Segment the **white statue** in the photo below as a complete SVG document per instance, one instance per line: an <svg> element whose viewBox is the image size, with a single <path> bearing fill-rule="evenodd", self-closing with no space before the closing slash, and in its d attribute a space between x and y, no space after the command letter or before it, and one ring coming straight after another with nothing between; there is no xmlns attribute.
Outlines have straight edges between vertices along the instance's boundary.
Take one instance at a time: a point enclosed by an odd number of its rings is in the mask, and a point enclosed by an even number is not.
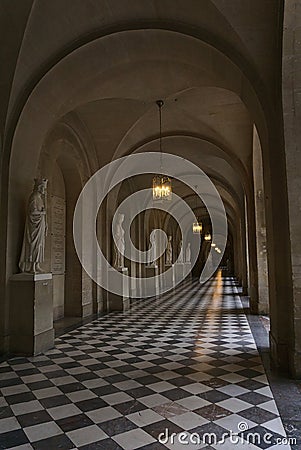
<svg viewBox="0 0 301 450"><path fill-rule="evenodd" d="M34 187L28 202L25 227L23 243L21 254L19 262L19 267L22 272L37 273L42 271L40 263L44 263L45 243L47 232L46 207L46 192L48 180L46 179L35 179Z"/></svg>
<svg viewBox="0 0 301 450"><path fill-rule="evenodd" d="M180 263L184 263L184 257L183 246L183 242L184 241L180 240L178 249L179 253L178 259L177 262Z"/></svg>
<svg viewBox="0 0 301 450"><path fill-rule="evenodd" d="M148 248L149 253L148 260L148 266L156 267L156 261L158 258L158 248L157 235L156 230L153 230L150 235L149 250Z"/></svg>
<svg viewBox="0 0 301 450"><path fill-rule="evenodd" d="M122 224L124 220L124 214L118 214L118 215L114 231L114 239L115 243L114 248L114 259L113 266L117 269L123 269L124 267L124 255L125 249L124 228L123 230Z"/></svg>
<svg viewBox="0 0 301 450"><path fill-rule="evenodd" d="M190 263L191 261L191 245L190 241L187 245L186 249L185 260L186 262Z"/></svg>
<svg viewBox="0 0 301 450"><path fill-rule="evenodd" d="M167 244L166 253L165 264L168 266L172 265L172 252L173 254L172 245L172 236L168 236L168 240Z"/></svg>

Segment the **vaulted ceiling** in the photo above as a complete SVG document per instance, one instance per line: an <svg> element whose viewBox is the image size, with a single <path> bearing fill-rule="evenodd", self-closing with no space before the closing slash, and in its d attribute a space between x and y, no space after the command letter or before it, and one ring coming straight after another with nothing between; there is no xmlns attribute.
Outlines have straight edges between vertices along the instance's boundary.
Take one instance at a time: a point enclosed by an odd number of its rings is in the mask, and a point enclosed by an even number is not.
<svg viewBox="0 0 301 450"><path fill-rule="evenodd" d="M163 98L163 150L191 160L212 177L227 204L235 211L244 208L244 194L250 186L252 178L252 143L254 122L260 129L260 113L270 101L276 88L275 67L279 61L279 48L281 0L156 0L65 0L12 2L5 0L0 5L2 29L10 44L8 48L0 47L0 65L6 68L6 76L1 87L4 101L1 106L2 128L4 136L14 135L13 128L19 120L19 129L27 130L33 122L36 130L14 140L16 146L21 145L25 154L32 151L33 160L26 170L26 157L20 178L29 175L47 134L58 122L76 118L91 140L100 167L115 158L135 152L158 150L158 114L155 101Z"/></svg>

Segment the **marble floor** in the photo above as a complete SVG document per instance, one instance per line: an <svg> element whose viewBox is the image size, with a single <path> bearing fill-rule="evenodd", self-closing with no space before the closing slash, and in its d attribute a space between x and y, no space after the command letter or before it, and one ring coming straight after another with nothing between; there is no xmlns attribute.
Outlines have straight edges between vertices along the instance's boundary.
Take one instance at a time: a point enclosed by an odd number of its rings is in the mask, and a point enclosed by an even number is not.
<svg viewBox="0 0 301 450"><path fill-rule="evenodd" d="M36 449L40 450L75 449L87 450L98 449L197 449L292 448L285 440L286 434L234 281L219 274L213 281L202 287L195 281L188 282L175 291L156 299L136 301L130 311L107 314L57 338L55 348L40 356L28 358L13 358L0 364L0 449Z"/></svg>

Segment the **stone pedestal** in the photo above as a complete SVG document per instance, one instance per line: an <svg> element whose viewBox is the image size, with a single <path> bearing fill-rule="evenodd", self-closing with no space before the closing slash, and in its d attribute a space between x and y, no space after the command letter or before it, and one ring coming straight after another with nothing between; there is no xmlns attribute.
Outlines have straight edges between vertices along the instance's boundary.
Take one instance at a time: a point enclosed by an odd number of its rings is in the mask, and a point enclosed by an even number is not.
<svg viewBox="0 0 301 450"><path fill-rule="evenodd" d="M185 262L184 265L184 277L186 278L187 276L191 277L192 276L192 272L191 271L192 267L191 262Z"/></svg>
<svg viewBox="0 0 301 450"><path fill-rule="evenodd" d="M117 275L116 270L118 269L110 269L108 272L109 281L109 285L117 287L119 283L119 291L123 293L122 295L118 295L110 292L108 294L108 311L125 311L130 308L129 289L129 280L126 276L121 278L116 276ZM117 270L120 273L127 276L128 274L128 268L121 268Z"/></svg>
<svg viewBox="0 0 301 450"><path fill-rule="evenodd" d="M10 280L10 348L12 353L23 355L36 355L53 347L54 343L53 312L53 296L52 273L46 273L36 274L22 273L13 275Z"/></svg>
<svg viewBox="0 0 301 450"><path fill-rule="evenodd" d="M131 261L130 268L131 277L130 284L129 289L130 287L130 296L131 298L135 298L137 295L138 290L137 275L137 264L133 261Z"/></svg>
<svg viewBox="0 0 301 450"><path fill-rule="evenodd" d="M158 280L159 269L158 265L155 264L145 265L145 277L147 278L156 277L154 280L152 288L154 290L155 294L155 295L159 295L159 278ZM146 287L145 285L145 289L146 291Z"/></svg>
<svg viewBox="0 0 301 450"><path fill-rule="evenodd" d="M174 266L175 279L175 283L178 283L179 281L184 279L184 275L185 265L184 263L175 263Z"/></svg>
<svg viewBox="0 0 301 450"><path fill-rule="evenodd" d="M94 304L94 310L93 312L97 314L100 314L106 311L105 293L102 287L98 285L97 284L95 289L96 293L96 301Z"/></svg>
<svg viewBox="0 0 301 450"><path fill-rule="evenodd" d="M165 265L166 272L164 273L164 277L165 287L169 288L173 288L175 285L175 265L173 264L171 265Z"/></svg>

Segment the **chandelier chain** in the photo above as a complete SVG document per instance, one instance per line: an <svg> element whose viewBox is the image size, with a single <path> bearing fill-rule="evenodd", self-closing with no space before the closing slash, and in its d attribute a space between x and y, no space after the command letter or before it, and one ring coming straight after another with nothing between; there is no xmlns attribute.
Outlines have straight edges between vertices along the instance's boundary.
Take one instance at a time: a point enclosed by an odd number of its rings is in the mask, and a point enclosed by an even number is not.
<svg viewBox="0 0 301 450"><path fill-rule="evenodd" d="M163 163L162 146L162 107L164 104L163 100L159 100L155 103L157 103L159 110L159 140L160 158L160 172L162 176L163 167Z"/></svg>

